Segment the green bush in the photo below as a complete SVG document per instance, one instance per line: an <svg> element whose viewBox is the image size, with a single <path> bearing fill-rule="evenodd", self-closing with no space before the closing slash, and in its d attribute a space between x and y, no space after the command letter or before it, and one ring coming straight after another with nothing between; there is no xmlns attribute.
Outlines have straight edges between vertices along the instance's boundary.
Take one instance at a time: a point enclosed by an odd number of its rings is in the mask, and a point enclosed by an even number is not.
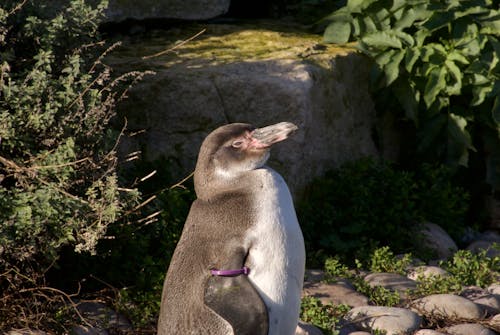
<svg viewBox="0 0 500 335"><path fill-rule="evenodd" d="M321 329L324 334L329 335L339 335L339 324L341 317L345 315L350 309L347 305L340 305L324 304L318 299L311 297L304 297L302 300L301 307L300 320L314 325Z"/></svg>
<svg viewBox="0 0 500 335"><path fill-rule="evenodd" d="M343 43L353 40L358 41L358 48L373 59L376 63L373 74L375 89L385 88L376 96L388 96L383 106L385 111L389 109L390 100L397 100L403 112L403 117L413 123L416 129L416 150L421 157L431 161L440 161L452 167L468 166L470 153L480 150L486 165L486 181L496 189L500 189L500 57L500 12L495 1L487 0L419 1L401 0L365 1L349 0L345 6L326 17L323 22L326 26L324 37L326 42Z"/></svg>
<svg viewBox="0 0 500 335"><path fill-rule="evenodd" d="M324 177L313 182L305 197L306 201L298 205L298 211L307 247L311 251L308 255L315 255L315 251L322 250L323 255L338 255L342 261L353 262L354 258L366 259L371 251L385 244L398 253L412 251L419 246L415 234L416 225L424 220L435 222L453 234L458 234L465 225L465 215L467 211L467 195L464 190L450 183L450 173L446 168L426 166L416 173L397 170L388 163L378 163L370 159L364 159L348 163L336 170L327 173ZM420 247L416 251L422 254Z"/></svg>
<svg viewBox="0 0 500 335"><path fill-rule="evenodd" d="M0 287L3 297L0 301L0 328L15 324L19 315L27 315L22 327L39 317L37 313L48 291L36 295L45 273L57 259L62 246L70 246L78 252L95 253L97 242L105 235L109 225L115 221L138 201L138 190L122 188L116 171L118 162L116 151L119 134L109 129L109 122L115 114L114 106L123 95L131 81L140 78L144 73L130 73L116 78L99 55L107 51L99 40L97 28L108 1L101 1L95 6L90 6L83 0L52 2L6 0L0 6L0 274Z"/></svg>

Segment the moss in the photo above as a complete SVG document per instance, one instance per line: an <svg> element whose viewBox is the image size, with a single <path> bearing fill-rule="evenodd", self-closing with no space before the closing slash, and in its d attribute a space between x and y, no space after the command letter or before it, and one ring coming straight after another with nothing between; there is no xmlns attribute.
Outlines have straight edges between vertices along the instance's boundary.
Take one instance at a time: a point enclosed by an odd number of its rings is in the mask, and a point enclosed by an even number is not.
<svg viewBox="0 0 500 335"><path fill-rule="evenodd" d="M164 31L156 31L140 38L133 38L126 41L118 56L120 59L118 63L124 62L128 57L130 61L136 62L141 59L141 67L145 66L149 68L170 67L179 64L189 67L195 67L219 65L242 61L251 61L277 59L302 59L325 66L333 56L342 56L354 51L352 46L343 47L332 45L322 44L322 36L307 33L303 27L299 26L278 25L265 23L259 23L258 25L210 24L194 24ZM142 59L145 56L151 56L169 49L205 29L205 32L198 37L176 48L159 56Z"/></svg>

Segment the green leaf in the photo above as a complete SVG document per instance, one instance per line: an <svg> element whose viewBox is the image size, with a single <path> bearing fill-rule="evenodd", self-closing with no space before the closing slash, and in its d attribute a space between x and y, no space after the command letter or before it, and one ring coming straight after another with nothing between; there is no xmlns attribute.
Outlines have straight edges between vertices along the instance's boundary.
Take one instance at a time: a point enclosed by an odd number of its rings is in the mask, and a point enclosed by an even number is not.
<svg viewBox="0 0 500 335"><path fill-rule="evenodd" d="M442 67L434 67L430 72L428 78L424 91L424 100L428 109L432 105L439 93L446 88L446 79L445 81L446 70Z"/></svg>
<svg viewBox="0 0 500 335"><path fill-rule="evenodd" d="M449 72L455 80L455 84L451 85L452 86L449 85L447 92L450 95L459 95L461 91L462 85L462 79L463 75L461 71L452 60L445 60L445 65Z"/></svg>
<svg viewBox="0 0 500 335"><path fill-rule="evenodd" d="M401 18L396 21L393 27L394 29L401 30L412 26L415 21L418 17L417 13L413 8L409 8L405 10L404 11L401 17Z"/></svg>
<svg viewBox="0 0 500 335"><path fill-rule="evenodd" d="M469 64L469 63L468 59L464 56L463 56L461 52L457 50L453 50L447 55L447 59L452 61L456 61L461 63L464 64Z"/></svg>
<svg viewBox="0 0 500 335"><path fill-rule="evenodd" d="M491 85L485 84L487 85L477 85L472 88L473 98L471 104L471 106L477 106L483 103L485 99L492 90L492 85Z"/></svg>
<svg viewBox="0 0 500 335"><path fill-rule="evenodd" d="M464 117L451 113L448 116L448 128L447 126L449 136L448 141L448 160L451 162L458 162L458 164L467 167L468 163L469 155L469 150L475 151L475 149L472 145L471 137L469 133L466 129L467 121Z"/></svg>
<svg viewBox="0 0 500 335"><path fill-rule="evenodd" d="M402 45L401 40L392 34L384 31L380 31L365 35L361 40L362 42L371 47L379 49L392 48L396 48L401 49Z"/></svg>
<svg viewBox="0 0 500 335"><path fill-rule="evenodd" d="M498 125L500 125L500 96L496 96L494 102L491 112L493 121Z"/></svg>
<svg viewBox="0 0 500 335"><path fill-rule="evenodd" d="M411 74L414 65L419 58L420 56L420 49L414 48L408 48L407 50L406 48L405 63L405 68L409 74L410 72Z"/></svg>
<svg viewBox="0 0 500 335"><path fill-rule="evenodd" d="M405 55L405 51L403 50L399 50L401 51L396 51L390 58L390 62L387 63L384 67L384 71L386 75L386 85L388 86L391 84L398 78L399 74L399 66Z"/></svg>
<svg viewBox="0 0 500 335"><path fill-rule="evenodd" d="M454 12L452 11L447 11L443 12L439 11L435 11L431 16L423 25L426 29L432 32L444 27L450 23L454 20Z"/></svg>
<svg viewBox="0 0 500 335"><path fill-rule="evenodd" d="M362 13L362 10L366 9L368 7L374 2L377 0L348 0L347 3L346 7L348 8L351 13Z"/></svg>
<svg viewBox="0 0 500 335"><path fill-rule="evenodd" d="M393 87L394 92L397 99L404 109L406 118L413 120L414 124L418 125L418 106L420 98L420 92L414 88L411 83L406 80L400 80L398 79Z"/></svg>
<svg viewBox="0 0 500 335"><path fill-rule="evenodd" d="M351 24L346 21L337 21L329 24L325 31L323 36L323 40L327 43L332 43L343 44L348 42L350 37L351 31Z"/></svg>

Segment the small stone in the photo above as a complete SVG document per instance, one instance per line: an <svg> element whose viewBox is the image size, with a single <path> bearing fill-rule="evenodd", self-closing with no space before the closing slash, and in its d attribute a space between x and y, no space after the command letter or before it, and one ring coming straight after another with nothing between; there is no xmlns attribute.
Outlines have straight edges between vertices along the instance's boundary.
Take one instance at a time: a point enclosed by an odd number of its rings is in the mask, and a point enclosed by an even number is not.
<svg viewBox="0 0 500 335"><path fill-rule="evenodd" d="M496 335L497 333L479 324L476 324L470 323L468 324L459 324L444 328L443 327L443 331L447 334L454 335Z"/></svg>
<svg viewBox="0 0 500 335"><path fill-rule="evenodd" d="M440 319L451 319L455 318L465 320L475 320L484 318L484 313L481 307L463 297L451 294L436 294L417 299L411 303L412 309L418 313Z"/></svg>
<svg viewBox="0 0 500 335"><path fill-rule="evenodd" d="M491 293L491 294L500 295L500 284L495 283L488 286L487 291Z"/></svg>
<svg viewBox="0 0 500 335"><path fill-rule="evenodd" d="M473 252L474 253L478 253L482 251L486 251L486 256L492 258L498 256L500 256L500 250L493 247L495 242L489 241L479 240L471 243L467 248L467 250L469 250Z"/></svg>
<svg viewBox="0 0 500 335"><path fill-rule="evenodd" d="M486 289L479 287L475 286L471 286L464 289L460 294L460 296L464 297L475 303L479 306L483 308L485 314L494 315L500 312L500 296L491 293Z"/></svg>
<svg viewBox="0 0 500 335"><path fill-rule="evenodd" d="M320 283L304 283L303 295L317 298L324 304L328 304L328 303L336 305L341 304L345 304L351 307L364 306L369 304L369 299L361 293L357 292L347 280L340 280L337 282L332 284Z"/></svg>
<svg viewBox="0 0 500 335"><path fill-rule="evenodd" d="M304 280L304 284L309 283L315 283L320 282L324 279L325 275L325 273L323 270L313 269L306 269L305 271Z"/></svg>
<svg viewBox="0 0 500 335"><path fill-rule="evenodd" d="M488 325L489 325L493 328L499 331L500 333L500 314L498 314L492 317L492 318L488 320Z"/></svg>
<svg viewBox="0 0 500 335"><path fill-rule="evenodd" d="M93 327L85 326L84 325L78 326L80 332L77 334L100 335L107 335L106 329L118 329L126 331L130 331L133 328L130 322L122 315L116 312L102 303L93 301L82 301L77 306L78 310Z"/></svg>
<svg viewBox="0 0 500 335"><path fill-rule="evenodd" d="M493 231L489 230L491 231L486 231L481 234L478 239L479 240L494 242L500 243L500 234L497 232Z"/></svg>
<svg viewBox="0 0 500 335"><path fill-rule="evenodd" d="M380 286L392 291L397 291L403 299L406 295L406 290L412 290L416 288L416 282L406 277L399 274L393 273L374 273L367 275L364 279L371 287Z"/></svg>
<svg viewBox="0 0 500 335"><path fill-rule="evenodd" d="M458 249L456 244L446 231L443 230L439 225L432 223L428 222L423 224L421 231L420 231L424 238L424 246L436 252L438 259L447 259L453 255Z"/></svg>
<svg viewBox="0 0 500 335"><path fill-rule="evenodd" d="M305 322L299 321L298 325L296 329L295 335L323 335L323 333L318 328L311 324Z"/></svg>
<svg viewBox="0 0 500 335"><path fill-rule="evenodd" d="M420 329L413 335L446 335L444 333L429 329Z"/></svg>
<svg viewBox="0 0 500 335"><path fill-rule="evenodd" d="M449 273L445 270L437 266L419 266L415 268L412 268L409 272L407 276L410 279L417 281L419 277L425 279L433 277L445 277L449 276Z"/></svg>
<svg viewBox="0 0 500 335"><path fill-rule="evenodd" d="M359 329L367 331L380 330L385 331L387 335L396 335L411 334L418 329L422 321L420 316L409 310L402 308L378 306L362 306L360 307L356 307L351 310L344 316L344 320L352 324Z"/></svg>
<svg viewBox="0 0 500 335"><path fill-rule="evenodd" d="M87 326L80 325L72 327L72 331L71 334L76 335L109 335L109 334L106 330L91 326Z"/></svg>

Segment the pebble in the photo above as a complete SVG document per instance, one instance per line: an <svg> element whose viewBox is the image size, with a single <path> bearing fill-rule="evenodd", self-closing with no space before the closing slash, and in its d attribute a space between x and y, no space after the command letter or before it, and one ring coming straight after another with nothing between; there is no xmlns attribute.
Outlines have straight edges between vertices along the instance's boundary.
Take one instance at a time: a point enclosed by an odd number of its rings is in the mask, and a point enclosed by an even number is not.
<svg viewBox="0 0 500 335"><path fill-rule="evenodd" d="M345 315L344 320L348 323L353 325L360 330L370 331L376 329L385 331L387 335L392 335L411 334L418 329L422 321L421 317L417 314L407 309L394 307L374 306L362 306L360 307L356 307L351 310Z"/></svg>
<svg viewBox="0 0 500 335"><path fill-rule="evenodd" d="M345 304L351 307L364 306L369 304L369 299L364 295L356 291L352 285L346 280L339 280L338 282L331 284L321 283L323 282L315 283L304 283L303 295L317 298L324 304L330 303L336 305L341 304Z"/></svg>
<svg viewBox="0 0 500 335"><path fill-rule="evenodd" d="M469 250L474 253L478 253L485 250L486 252L486 256L492 258L497 257L495 256L500 256L500 250L494 248L494 243L496 242L479 240L480 241L475 241L470 244L466 249Z"/></svg>
<svg viewBox="0 0 500 335"><path fill-rule="evenodd" d="M453 255L458 249L456 244L446 231L436 224L428 222L423 224L420 232L423 236L423 242L424 246L436 252L438 259L447 259Z"/></svg>
<svg viewBox="0 0 500 335"><path fill-rule="evenodd" d="M429 329L420 329L413 335L446 335L444 333Z"/></svg>
<svg viewBox="0 0 500 335"><path fill-rule="evenodd" d="M408 278L413 280L418 281L418 278L424 278L424 279L428 278L442 276L440 277L445 277L449 276L449 273L445 270L437 266L418 266L420 267L413 268L410 270L407 276Z"/></svg>
<svg viewBox="0 0 500 335"><path fill-rule="evenodd" d="M416 288L416 282L402 275L394 273L372 273L368 275L363 279L372 287L381 286L392 291L397 291L403 299L406 295L406 290L412 290Z"/></svg>
<svg viewBox="0 0 500 335"><path fill-rule="evenodd" d="M298 325L296 329L295 335L323 335L322 331L318 329L318 328L311 324L300 321L299 321Z"/></svg>
<svg viewBox="0 0 500 335"><path fill-rule="evenodd" d="M500 284L496 283L492 284L493 285L488 286L487 291L491 293L492 294L500 295Z"/></svg>
<svg viewBox="0 0 500 335"><path fill-rule="evenodd" d="M467 324L459 324L448 327L442 329L446 334L455 335L497 335L497 333L479 324L476 324L471 323Z"/></svg>
<svg viewBox="0 0 500 335"><path fill-rule="evenodd" d="M411 303L412 309L423 315L430 316L440 319L448 319L457 318L465 320L475 320L484 318L484 312L479 306L465 298L457 295L449 294L436 294L417 299Z"/></svg>

